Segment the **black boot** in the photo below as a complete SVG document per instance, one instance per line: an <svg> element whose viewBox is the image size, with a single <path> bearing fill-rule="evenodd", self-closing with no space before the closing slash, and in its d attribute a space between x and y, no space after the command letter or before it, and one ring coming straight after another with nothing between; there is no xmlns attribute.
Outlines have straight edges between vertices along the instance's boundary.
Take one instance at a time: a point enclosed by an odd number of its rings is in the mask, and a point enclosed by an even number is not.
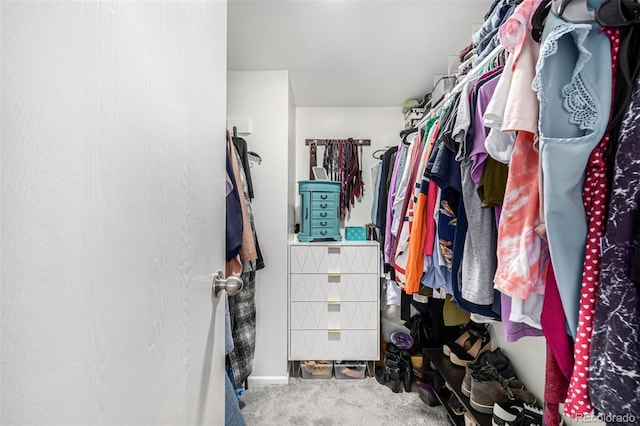
<svg viewBox="0 0 640 426"><path fill-rule="evenodd" d="M400 354L400 372L404 387L405 392L411 392L411 389L413 377L413 373L410 353L407 351L402 351Z"/></svg>
<svg viewBox="0 0 640 426"><path fill-rule="evenodd" d="M392 343L387 343L386 348L386 352L398 356L400 356L401 350L396 346Z"/></svg>
<svg viewBox="0 0 640 426"><path fill-rule="evenodd" d="M390 388L395 393L399 393L401 389L400 368L399 364L400 360L398 356L387 352L384 359L383 367L378 368L376 372L376 380L380 383Z"/></svg>
<svg viewBox="0 0 640 426"><path fill-rule="evenodd" d="M423 359L422 382L430 385L435 392L439 392L445 386L445 382L440 373L437 371L431 368L430 361L428 356L428 352L425 348L423 351Z"/></svg>

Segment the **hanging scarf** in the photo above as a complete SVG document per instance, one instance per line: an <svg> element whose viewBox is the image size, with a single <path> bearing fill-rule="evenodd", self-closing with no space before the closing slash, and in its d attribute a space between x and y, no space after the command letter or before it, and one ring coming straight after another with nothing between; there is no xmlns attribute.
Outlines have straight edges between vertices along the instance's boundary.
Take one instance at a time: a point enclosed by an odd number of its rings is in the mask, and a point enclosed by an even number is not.
<svg viewBox="0 0 640 426"><path fill-rule="evenodd" d="M340 182L340 202L339 209L341 222L350 216L350 212L356 201L361 201L364 194L364 184L361 167L362 161L362 148L360 148L360 153L358 153L358 144L351 138L347 140L328 140L326 144L323 160L323 165L327 171L329 178L334 181Z"/></svg>

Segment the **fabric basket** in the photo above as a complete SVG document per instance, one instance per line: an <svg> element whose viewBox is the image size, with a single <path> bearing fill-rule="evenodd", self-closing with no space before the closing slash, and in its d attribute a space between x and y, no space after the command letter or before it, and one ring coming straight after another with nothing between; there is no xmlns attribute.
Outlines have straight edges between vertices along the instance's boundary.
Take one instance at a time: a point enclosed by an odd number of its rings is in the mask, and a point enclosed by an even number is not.
<svg viewBox="0 0 640 426"><path fill-rule="evenodd" d="M346 226L345 229L345 236L346 240L357 241L366 241L366 227L360 227Z"/></svg>

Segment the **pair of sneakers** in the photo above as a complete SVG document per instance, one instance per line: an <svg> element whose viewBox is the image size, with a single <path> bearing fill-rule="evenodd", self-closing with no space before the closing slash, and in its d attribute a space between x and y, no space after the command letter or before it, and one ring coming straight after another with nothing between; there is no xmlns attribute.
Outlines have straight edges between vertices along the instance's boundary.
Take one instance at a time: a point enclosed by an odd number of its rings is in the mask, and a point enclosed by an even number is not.
<svg viewBox="0 0 640 426"><path fill-rule="evenodd" d="M543 426L543 410L533 405L517 401L510 401L503 403L497 403L494 405L492 421L492 426Z"/></svg>
<svg viewBox="0 0 640 426"><path fill-rule="evenodd" d="M505 403L496 403L494 406L492 421L492 426L543 426L543 422L544 414L541 408L526 403L510 401ZM559 422L559 426L565 426L564 420L560 417Z"/></svg>

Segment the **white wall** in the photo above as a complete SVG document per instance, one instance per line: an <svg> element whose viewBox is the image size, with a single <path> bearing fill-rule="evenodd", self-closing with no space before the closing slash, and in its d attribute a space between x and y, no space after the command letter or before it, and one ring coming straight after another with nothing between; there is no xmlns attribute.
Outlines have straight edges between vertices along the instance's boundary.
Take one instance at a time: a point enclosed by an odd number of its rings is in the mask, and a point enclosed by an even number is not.
<svg viewBox="0 0 640 426"><path fill-rule="evenodd" d="M289 104L289 79L287 71L261 71L257 72L228 72L228 85L227 112L229 117L247 117L253 119L253 134L246 137L248 148L261 156L262 163L251 168L255 197L253 204L255 226L266 267L256 273L256 310L257 322L256 349L252 374L249 379L249 386L252 381L271 382L286 381L287 371L287 248L290 217L289 206L289 167L287 162L290 157L289 146L290 111Z"/></svg>
<svg viewBox="0 0 640 426"><path fill-rule="evenodd" d="M363 200L352 208L350 219L346 220L344 225L351 226L361 226L371 222L371 209L374 191L370 169L377 161L372 156L373 152L386 146L396 146L400 140L399 133L403 128L404 124L403 114L400 107L356 107L326 108L298 108L296 119L296 181L309 179L309 147L305 145L305 139L345 139L351 137L355 139L371 139L371 146L363 148L363 174L365 185L365 190ZM296 195L296 221L299 222L299 196ZM322 157L325 149L318 149L318 165L322 165Z"/></svg>
<svg viewBox="0 0 640 426"><path fill-rule="evenodd" d="M206 275L224 267L224 147L226 80L226 1L202 2L2 2L1 39L2 241L1 424L57 425L120 424L194 424L204 420L219 424L223 421L224 305L216 311L218 331L209 328L212 321L211 279ZM217 419L203 419L200 410L219 413ZM218 373L218 381L208 379L211 369ZM219 352L210 351L216 341L220 343Z"/></svg>
<svg viewBox="0 0 640 426"><path fill-rule="evenodd" d="M294 166L296 163L296 143L297 111L295 103L295 97L290 80L289 80L289 120L288 151L287 165L288 173L288 204L287 208L288 218L289 241L293 239L295 220L296 182L296 169Z"/></svg>
<svg viewBox="0 0 640 426"><path fill-rule="evenodd" d="M546 340L542 337L525 337L515 342L506 343L502 323L497 322L491 324L490 332L492 341L492 349L499 347L512 362L519 378L526 384L528 390L534 393L539 401L543 401L544 391L546 356Z"/></svg>

